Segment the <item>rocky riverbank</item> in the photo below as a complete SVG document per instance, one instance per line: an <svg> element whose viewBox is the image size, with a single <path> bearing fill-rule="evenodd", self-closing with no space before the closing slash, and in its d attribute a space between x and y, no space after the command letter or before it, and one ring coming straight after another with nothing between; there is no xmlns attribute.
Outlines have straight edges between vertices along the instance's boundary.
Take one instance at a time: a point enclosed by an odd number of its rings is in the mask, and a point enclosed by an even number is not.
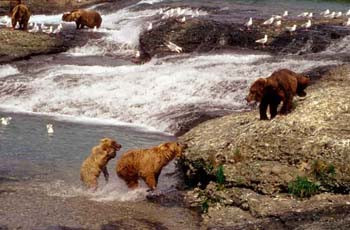
<svg viewBox="0 0 350 230"><path fill-rule="evenodd" d="M186 200L189 205L203 212L204 221L209 227L234 229L254 229L259 228L266 229L270 226L277 226L273 229L295 229L308 229L322 226L326 229L331 229L335 226L341 227L350 225L349 215L341 216L349 212L350 196L346 194L350 192L350 160L349 156L350 148L350 94L350 65L343 65L330 70L319 80L306 89L308 94L305 98L297 98L294 103L295 107L293 112L286 116L278 116L270 121L260 121L257 110L227 116L202 123L184 135L180 139L189 145L181 165L185 173L185 181L192 189L186 194ZM327 225L322 224L327 221Z"/></svg>
<svg viewBox="0 0 350 230"><path fill-rule="evenodd" d="M152 30L146 31L140 36L140 50L144 53L146 58L154 56L163 56L175 53L166 46L169 41L181 47L183 53L200 52L207 52L216 50L239 49L246 49L263 51L275 54L301 54L316 53L324 50L333 42L350 34L350 27L344 26L345 18L333 19L317 18L313 19L313 25L309 28L300 27L308 20L297 18L282 19L283 26L277 27L273 25L266 26L262 24L264 20L255 20L253 25L249 29L243 24L222 22L209 18L191 18L182 23L179 18L174 18L163 20L160 17L158 22ZM267 43L264 46L254 41L264 37L265 33L268 37ZM289 32L285 28L293 25L296 24L297 28L295 32Z"/></svg>

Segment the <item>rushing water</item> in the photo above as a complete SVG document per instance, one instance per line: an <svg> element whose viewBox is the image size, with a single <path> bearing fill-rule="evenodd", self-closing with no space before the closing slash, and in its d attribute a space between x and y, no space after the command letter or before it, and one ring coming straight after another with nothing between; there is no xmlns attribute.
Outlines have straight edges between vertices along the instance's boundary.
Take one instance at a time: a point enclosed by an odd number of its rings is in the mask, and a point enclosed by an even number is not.
<svg viewBox="0 0 350 230"><path fill-rule="evenodd" d="M146 186L130 192L114 173L115 159L109 163L111 181L107 185L100 177L100 187L96 193L88 192L80 186L79 169L82 162L101 137L115 137L123 146L121 153L128 149L153 146L168 140L174 140L173 134L183 115L193 112L225 110L236 111L247 109L244 99L249 85L257 77L270 75L272 71L281 68L288 68L298 72L306 71L318 66L338 64L348 60L349 36L331 45L325 52L315 55L273 57L267 54L254 52L195 54L184 54L162 58L155 58L143 65L135 65L130 60L137 52L139 35L152 22L156 25L161 19L160 10L172 7L181 7L187 17L212 17L219 20L244 22L250 16L263 18L289 10L292 17L305 10L319 12L328 8L337 11L350 8L349 4L308 1L221 1L178 1L144 0L120 9L111 3L95 6L103 15L103 25L96 33L91 30L80 31L87 34L98 33L101 37L90 39L85 46L73 48L62 54L41 56L0 66L0 117L9 116L13 118L8 126L0 125L0 223L9 227L40 228L57 225L95 229L111 226L134 229L139 225L143 229L196 229L197 219L189 210L176 207L169 208L145 202ZM173 173L176 169L172 163L164 169L160 178L159 191L173 190L177 180ZM31 22L50 24L57 26L61 21L61 15L32 15ZM46 132L46 123L54 124L55 133L50 137ZM0 23L5 23L9 18L0 17ZM199 16L193 9L199 9ZM63 23L63 27L67 27L69 23Z"/></svg>

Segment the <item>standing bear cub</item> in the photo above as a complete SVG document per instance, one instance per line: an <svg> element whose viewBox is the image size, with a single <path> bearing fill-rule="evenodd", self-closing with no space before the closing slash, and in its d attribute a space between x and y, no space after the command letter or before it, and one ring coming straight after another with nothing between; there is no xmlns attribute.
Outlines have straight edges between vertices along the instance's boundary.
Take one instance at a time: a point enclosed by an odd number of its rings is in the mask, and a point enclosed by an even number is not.
<svg viewBox="0 0 350 230"><path fill-rule="evenodd" d="M22 30L27 30L28 24L28 22L30 18L30 12L26 5L23 4L19 4L13 8L11 16L12 27L14 30L18 22L19 24L19 29Z"/></svg>
<svg viewBox="0 0 350 230"><path fill-rule="evenodd" d="M97 181L102 170L106 181L107 182L109 178L109 174L107 170L107 164L110 160L116 156L116 152L120 150L121 146L115 140L108 138L104 138L100 140L100 144L92 148L90 156L86 158L81 167L80 172L80 176L82 181L86 187L96 190L98 182Z"/></svg>
<svg viewBox="0 0 350 230"><path fill-rule="evenodd" d="M123 154L117 163L116 168L116 172L119 177L125 181L129 188L137 188L139 178L143 179L151 190L155 189L157 185L159 176L163 167L167 165L170 161L176 157L181 157L183 150L183 146L176 142L168 142L152 148L148 149L144 149L130 150Z"/></svg>
<svg viewBox="0 0 350 230"><path fill-rule="evenodd" d="M79 29L83 29L85 25L86 26L90 28L94 28L95 27L99 28L102 22L102 19L99 13L95 11L91 10L87 10L77 9L78 10L74 10L69 13L67 13L63 14L62 19L64 21L70 22L75 21L76 23L76 28Z"/></svg>
<svg viewBox="0 0 350 230"><path fill-rule="evenodd" d="M306 77L296 73L287 69L282 69L272 73L270 77L257 79L250 87L249 94L246 98L247 102L255 101L260 102L259 108L260 116L260 120L267 120L267 107L269 107L271 120L277 115L277 108L281 101L284 102L279 114L287 114L291 112L292 106L293 96L297 95L302 97L306 96L305 88L309 85L310 80Z"/></svg>

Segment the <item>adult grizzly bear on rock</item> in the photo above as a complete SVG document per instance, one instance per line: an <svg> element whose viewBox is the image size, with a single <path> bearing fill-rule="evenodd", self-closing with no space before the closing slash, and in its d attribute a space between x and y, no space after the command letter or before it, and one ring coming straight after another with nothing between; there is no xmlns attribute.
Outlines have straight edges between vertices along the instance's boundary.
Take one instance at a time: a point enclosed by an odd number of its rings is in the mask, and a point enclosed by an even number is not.
<svg viewBox="0 0 350 230"><path fill-rule="evenodd" d="M132 150L128 151L121 156L117 163L116 168L117 175L125 181L129 188L138 188L138 179L141 178L143 179L151 190L155 189L157 185L159 176L163 167L167 165L173 158L181 156L183 151L183 146L176 142L168 142L152 148L148 149L144 149Z"/></svg>
<svg viewBox="0 0 350 230"><path fill-rule="evenodd" d="M96 191L97 187L97 180L101 172L102 171L107 182L109 178L109 174L106 167L109 160L116 156L116 152L120 150L121 146L116 141L109 138L104 138L100 140L100 144L94 147L93 147L92 151L90 155L83 163L80 170L80 175L81 179L86 186Z"/></svg>
<svg viewBox="0 0 350 230"><path fill-rule="evenodd" d="M67 13L63 14L62 19L64 21L70 22L75 21L76 23L77 29L83 29L85 25L86 26L90 28L94 28L95 27L99 28L102 22L102 19L99 13L95 11L91 10L87 10L77 9L78 10L74 10L69 13Z"/></svg>
<svg viewBox="0 0 350 230"><path fill-rule="evenodd" d="M307 77L301 75L287 69L283 69L273 72L270 77L257 79L251 86L250 89L249 94L246 99L248 102L255 101L260 102L259 108L261 120L267 120L267 108L269 105L270 115L271 119L277 115L277 108L281 101L284 102L279 114L286 114L291 112L292 108L292 104L293 96L297 95L302 97L306 95L305 89L308 85L310 81Z"/></svg>
<svg viewBox="0 0 350 230"><path fill-rule="evenodd" d="M30 18L30 12L26 5L22 4L19 4L13 8L11 17L12 23L12 27L14 30L18 22L19 24L19 29L23 30L27 30L29 18Z"/></svg>

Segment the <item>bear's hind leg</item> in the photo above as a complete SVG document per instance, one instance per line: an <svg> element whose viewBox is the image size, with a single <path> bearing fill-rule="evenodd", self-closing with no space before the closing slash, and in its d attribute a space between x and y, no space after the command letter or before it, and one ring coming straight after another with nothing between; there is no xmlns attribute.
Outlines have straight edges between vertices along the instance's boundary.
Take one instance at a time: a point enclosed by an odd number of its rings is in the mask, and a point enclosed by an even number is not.
<svg viewBox="0 0 350 230"><path fill-rule="evenodd" d="M157 181L156 180L155 175L148 175L145 179L146 184L148 185L151 190L155 190L157 185Z"/></svg>

